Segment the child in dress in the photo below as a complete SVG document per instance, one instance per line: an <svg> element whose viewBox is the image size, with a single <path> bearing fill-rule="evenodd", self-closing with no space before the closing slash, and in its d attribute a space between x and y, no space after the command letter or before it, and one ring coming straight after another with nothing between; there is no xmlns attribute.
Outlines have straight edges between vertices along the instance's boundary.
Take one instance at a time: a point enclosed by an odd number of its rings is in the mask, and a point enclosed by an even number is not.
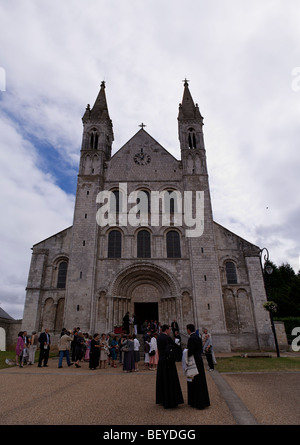
<svg viewBox="0 0 300 445"><path fill-rule="evenodd" d="M25 343L25 346L23 350L21 362L20 366L23 367L24 362L26 364L27 364L29 357L29 351L27 346Z"/></svg>
<svg viewBox="0 0 300 445"><path fill-rule="evenodd" d="M150 356L149 358L150 345L148 340L145 340L144 349L144 366L145 368L149 368L149 364Z"/></svg>

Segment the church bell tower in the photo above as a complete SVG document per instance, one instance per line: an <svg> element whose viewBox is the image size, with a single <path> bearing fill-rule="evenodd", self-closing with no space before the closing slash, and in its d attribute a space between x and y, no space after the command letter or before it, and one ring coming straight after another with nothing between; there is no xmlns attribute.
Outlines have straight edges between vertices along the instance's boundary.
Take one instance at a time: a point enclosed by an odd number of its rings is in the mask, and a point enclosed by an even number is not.
<svg viewBox="0 0 300 445"><path fill-rule="evenodd" d="M218 262L211 201L203 133L203 119L198 106L194 102L189 89L188 81L185 79L182 102L179 106L178 121L178 131L181 151L183 190L192 191L195 196L202 191L203 219L203 231L201 236L186 239L189 252L190 266L192 281L195 326L199 327L208 326L214 326L214 332L221 335L225 333L221 283ZM193 211L195 216L195 199L193 205Z"/></svg>
<svg viewBox="0 0 300 445"><path fill-rule="evenodd" d="M105 91L105 83L104 80L101 84L101 88L94 105L91 110L89 103L82 119L83 125L83 133L81 155L81 160L79 174L89 175L92 174L103 174L104 163L109 160L111 156L112 144L114 139L112 122L109 116Z"/></svg>
<svg viewBox="0 0 300 445"><path fill-rule="evenodd" d="M114 139L112 122L109 115L106 98L104 80L101 84L100 90L93 107L87 106L82 119L83 125L83 134L74 213L72 233L72 242L69 261L65 316L65 324L68 328L79 326L86 331L90 331L93 325L94 287L94 275L97 259L97 242L99 228L96 221L96 214L97 210L96 197L103 188L105 163L111 159L112 143Z"/></svg>
<svg viewBox="0 0 300 445"><path fill-rule="evenodd" d="M207 173L205 156L203 152L204 148L203 129L203 118L199 110L198 104L195 105L193 99L189 90L188 81L184 80L184 91L182 101L179 106L178 121L179 138L181 150L181 155L184 173L189 174L200 173Z"/></svg>

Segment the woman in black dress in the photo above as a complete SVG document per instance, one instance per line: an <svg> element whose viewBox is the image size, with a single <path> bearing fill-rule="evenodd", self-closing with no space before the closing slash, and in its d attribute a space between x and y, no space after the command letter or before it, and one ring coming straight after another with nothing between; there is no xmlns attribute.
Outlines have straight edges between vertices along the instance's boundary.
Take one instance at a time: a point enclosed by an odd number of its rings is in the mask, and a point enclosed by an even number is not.
<svg viewBox="0 0 300 445"><path fill-rule="evenodd" d="M76 368L80 368L79 362L82 360L85 352L84 349L84 337L82 332L79 332L76 340L75 351L75 361L76 359L75 366Z"/></svg>
<svg viewBox="0 0 300 445"><path fill-rule="evenodd" d="M95 370L99 365L100 355L100 340L99 342L100 335L97 333L95 333L92 340L91 339L90 350L89 367L91 370Z"/></svg>
<svg viewBox="0 0 300 445"><path fill-rule="evenodd" d="M199 336L195 332L195 326L192 324L187 324L187 331L190 336L187 344L188 354L189 358L193 354L195 361L199 374L194 377L192 381L187 383L188 395L188 404L194 407L199 409L203 409L210 406L210 402L206 380L202 357L202 342Z"/></svg>
<svg viewBox="0 0 300 445"><path fill-rule="evenodd" d="M170 329L169 325L163 325L161 330L162 330L157 339L157 344L159 355L159 359L157 367L156 386L156 403L161 404L166 408L174 408L184 402L181 389L176 366L175 344L169 335L170 333Z"/></svg>
<svg viewBox="0 0 300 445"><path fill-rule="evenodd" d="M123 318L123 325L122 327L124 332L125 330L126 334L129 334L129 312L127 312Z"/></svg>
<svg viewBox="0 0 300 445"><path fill-rule="evenodd" d="M126 349L125 351L123 350L124 355L123 362L123 371L126 372L131 372L135 370L134 351L134 343L132 335L128 335L127 341L123 343Z"/></svg>

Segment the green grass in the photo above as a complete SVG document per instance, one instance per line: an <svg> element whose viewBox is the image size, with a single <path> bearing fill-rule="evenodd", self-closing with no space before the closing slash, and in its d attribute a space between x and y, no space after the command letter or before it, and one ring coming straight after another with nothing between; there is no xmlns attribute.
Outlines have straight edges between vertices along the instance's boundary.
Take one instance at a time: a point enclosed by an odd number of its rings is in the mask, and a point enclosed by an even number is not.
<svg viewBox="0 0 300 445"><path fill-rule="evenodd" d="M285 372L300 371L300 357L278 357L267 358L263 357L257 358L245 358L238 356L234 356L227 358L217 358L217 362L216 369L220 372L254 372L258 371L263 372L274 372L279 371Z"/></svg>
<svg viewBox="0 0 300 445"><path fill-rule="evenodd" d="M0 369L8 368L12 368L12 366L6 364L5 361L6 359L10 359L14 361L15 363L16 355L15 351L11 351L7 350L9 351L0 351ZM54 357L58 355L58 352L56 351L50 351L50 353L49 358ZM38 360L39 354L39 350L38 350L35 355L35 364Z"/></svg>
<svg viewBox="0 0 300 445"><path fill-rule="evenodd" d="M6 358L11 359L15 361L16 355L14 351L1 351L0 354L0 369L6 368L9 367L5 362L5 360Z"/></svg>
<svg viewBox="0 0 300 445"><path fill-rule="evenodd" d="M276 358L278 357L266 358L243 358L239 356L234 356L227 358L217 358L217 362L216 369L220 372L253 372L257 371L264 372L270 372L281 371L285 372L300 371L300 357L284 357ZM6 357L15 361L15 351L0 351L0 369L11 368L5 362ZM57 351L50 352L50 357L57 356ZM37 351L35 358L35 362L38 362L39 351ZM204 365L206 365L206 360L204 357Z"/></svg>

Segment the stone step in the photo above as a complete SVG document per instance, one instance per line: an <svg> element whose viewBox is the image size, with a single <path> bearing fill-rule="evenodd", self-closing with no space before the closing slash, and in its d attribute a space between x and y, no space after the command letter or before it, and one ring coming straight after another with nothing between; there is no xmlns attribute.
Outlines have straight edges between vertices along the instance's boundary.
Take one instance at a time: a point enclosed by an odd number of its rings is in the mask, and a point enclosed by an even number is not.
<svg viewBox="0 0 300 445"><path fill-rule="evenodd" d="M241 354L241 357L246 358L272 358L272 354L271 353L257 352L252 352L254 353L249 353Z"/></svg>

